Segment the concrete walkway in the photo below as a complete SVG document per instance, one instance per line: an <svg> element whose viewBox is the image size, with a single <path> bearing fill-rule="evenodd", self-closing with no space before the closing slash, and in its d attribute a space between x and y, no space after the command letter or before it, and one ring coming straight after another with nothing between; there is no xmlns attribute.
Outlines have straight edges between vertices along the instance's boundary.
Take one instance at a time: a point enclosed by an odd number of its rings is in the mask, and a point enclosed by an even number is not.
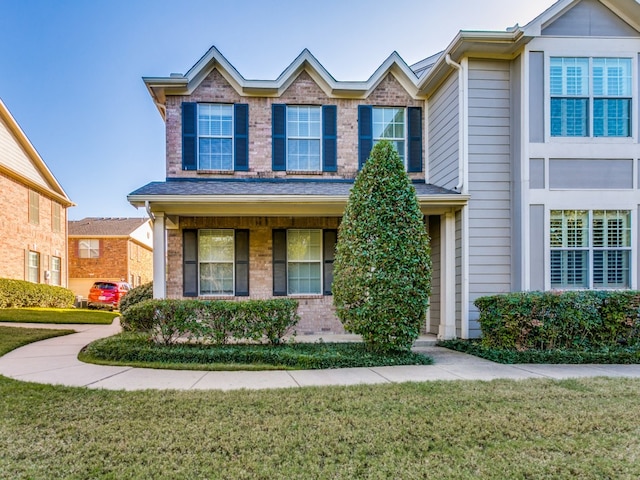
<svg viewBox="0 0 640 480"><path fill-rule="evenodd" d="M60 325L0 323L5 326L39 328L72 329L78 333L45 340L27 345L0 357L0 374L18 380L57 385L78 386L116 390L170 389L189 390L221 390L278 388L312 386L370 384L442 380L475 380L549 378L556 379L603 376L640 378L640 365L546 365L532 364L504 365L431 345L423 338L413 350L432 356L435 365L425 366L401 366L315 370L279 371L204 371L164 370L111 366L101 366L80 362L77 357L79 351L92 341L118 333L120 329L117 319L112 325ZM353 336L327 336L323 337L325 341L353 339ZM310 341L310 337L298 337L298 341Z"/></svg>

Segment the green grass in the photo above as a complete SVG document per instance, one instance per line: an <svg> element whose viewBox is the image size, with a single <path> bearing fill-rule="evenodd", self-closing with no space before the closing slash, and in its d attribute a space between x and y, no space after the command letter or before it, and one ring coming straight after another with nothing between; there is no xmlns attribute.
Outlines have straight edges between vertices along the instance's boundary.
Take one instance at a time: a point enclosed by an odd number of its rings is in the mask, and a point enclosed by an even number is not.
<svg viewBox="0 0 640 480"><path fill-rule="evenodd" d="M96 310L80 309L72 308L68 309L50 308L8 308L4 309L0 309L0 322L50 323L59 324L111 324L114 319L118 316L118 313Z"/></svg>
<svg viewBox="0 0 640 480"><path fill-rule="evenodd" d="M25 479L135 479L139 478L286 479L427 479L530 478L534 479L640 479L640 428L637 415L640 380L623 379L543 380L476 382L436 382L374 386L307 388L265 391L199 392L153 391L125 392L36 385L0 378L0 478Z"/></svg>
<svg viewBox="0 0 640 480"><path fill-rule="evenodd" d="M533 350L520 351L508 349L502 349L485 347L479 340L448 340L437 343L439 346L466 353L499 363L510 364L530 363L541 364L640 364L640 345L629 347L590 349L577 349Z"/></svg>
<svg viewBox="0 0 640 480"><path fill-rule="evenodd" d="M0 356L5 354L14 349L27 344L45 339L74 333L74 331L70 330L38 329L13 327L0 326Z"/></svg>
<svg viewBox="0 0 640 480"><path fill-rule="evenodd" d="M166 346L150 342L144 334L125 333L95 341L84 349L79 356L80 360L91 363L125 365L140 367L209 370L321 369L326 368L367 367L389 365L432 365L432 358L412 352L381 354L368 351L362 343L290 343L279 345L210 345L182 344Z"/></svg>
<svg viewBox="0 0 640 480"><path fill-rule="evenodd" d="M640 479L640 425L637 418L640 379L539 380L476 382L436 382L255 391L151 391L129 392L40 385L0 377L0 478L23 479L165 479L186 478L237 479L472 479L484 478L587 479ZM2 333L4 351L19 346L24 339ZM33 329L9 328L35 337Z"/></svg>

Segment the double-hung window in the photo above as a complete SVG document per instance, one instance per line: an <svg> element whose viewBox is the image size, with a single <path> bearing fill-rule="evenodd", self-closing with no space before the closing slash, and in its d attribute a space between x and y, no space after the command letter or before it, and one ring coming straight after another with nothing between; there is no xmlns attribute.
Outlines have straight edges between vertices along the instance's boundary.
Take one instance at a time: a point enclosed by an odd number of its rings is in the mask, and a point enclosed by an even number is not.
<svg viewBox="0 0 640 480"><path fill-rule="evenodd" d="M319 171L322 169L321 164L321 144L322 134L321 107L317 106L287 106L287 170L296 171Z"/></svg>
<svg viewBox="0 0 640 480"><path fill-rule="evenodd" d="M40 256L39 252L29 251L27 261L27 281L34 283L40 283Z"/></svg>
<svg viewBox="0 0 640 480"><path fill-rule="evenodd" d="M198 170L233 170L233 105L211 104L198 104Z"/></svg>
<svg viewBox="0 0 640 480"><path fill-rule="evenodd" d="M386 140L390 141L404 163L405 159L405 108L378 107L374 107L372 112L373 116L372 122L373 128L373 145L382 140Z"/></svg>
<svg viewBox="0 0 640 480"><path fill-rule="evenodd" d="M632 60L628 58L551 57L549 75L551 135L557 137L631 137L632 71Z"/></svg>
<svg viewBox="0 0 640 480"><path fill-rule="evenodd" d="M322 294L322 230L316 229L291 229L287 231L287 268L288 290L289 294Z"/></svg>
<svg viewBox="0 0 640 480"><path fill-rule="evenodd" d="M206 229L199 230L198 241L199 281L199 295L234 295L234 230L226 229Z"/></svg>
<svg viewBox="0 0 640 480"><path fill-rule="evenodd" d="M78 254L79 258L99 258L100 254L100 250L99 246L100 242L99 239L79 239Z"/></svg>
<svg viewBox="0 0 640 480"><path fill-rule="evenodd" d="M631 236L630 212L615 210L553 210L550 216L550 261L551 287L559 289L576 288L630 288Z"/></svg>
<svg viewBox="0 0 640 480"><path fill-rule="evenodd" d="M51 256L51 263L50 284L53 285L57 285L57 286L61 285L61 258L56 256Z"/></svg>

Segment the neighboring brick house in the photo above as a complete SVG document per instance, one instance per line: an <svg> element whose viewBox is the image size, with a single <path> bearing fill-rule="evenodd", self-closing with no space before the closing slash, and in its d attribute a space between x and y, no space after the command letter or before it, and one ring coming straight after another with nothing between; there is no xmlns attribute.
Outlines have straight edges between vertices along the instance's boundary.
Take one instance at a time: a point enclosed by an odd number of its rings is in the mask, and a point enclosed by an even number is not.
<svg viewBox="0 0 640 480"><path fill-rule="evenodd" d="M69 222L69 288L78 296L87 298L91 285L98 280L125 281L135 287L153 280L153 234L149 219L139 218L88 218Z"/></svg>
<svg viewBox="0 0 640 480"><path fill-rule="evenodd" d="M131 204L145 207L154 216L155 297L260 298L284 295L300 299L300 332L342 331L333 313L331 291L333 253L336 233L354 178L376 141L383 138L394 142L414 183L432 242L433 275L431 302L424 329L443 338L479 336L478 313L472 302L479 296L512 291L581 288L638 288L639 271L640 175L639 122L640 4L627 0L560 0L528 24L497 32L461 31L443 52L439 52L410 67L394 52L366 82L337 82L306 49L276 80L247 80L213 47L185 74L143 79L166 124L166 182L153 182L129 194Z"/></svg>
<svg viewBox="0 0 640 480"><path fill-rule="evenodd" d="M0 222L2 226L2 234L0 238L0 277L62 286L67 287L67 208L74 205L2 101L0 99Z"/></svg>

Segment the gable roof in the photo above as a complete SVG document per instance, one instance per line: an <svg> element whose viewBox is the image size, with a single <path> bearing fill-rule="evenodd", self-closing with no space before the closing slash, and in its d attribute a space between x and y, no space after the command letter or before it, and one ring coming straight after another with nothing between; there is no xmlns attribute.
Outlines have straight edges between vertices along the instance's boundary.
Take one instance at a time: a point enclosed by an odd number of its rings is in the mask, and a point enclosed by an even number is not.
<svg viewBox="0 0 640 480"><path fill-rule="evenodd" d="M69 198L57 180L47 166L7 108L0 98L0 171L23 184L48 195L56 200L65 207L69 207L75 205Z"/></svg>
<svg viewBox="0 0 640 480"><path fill-rule="evenodd" d="M304 49L276 80L246 80L219 51L216 47L212 46L206 54L185 74L172 74L168 77L142 77L160 112L164 116L164 104L167 95L190 95L214 68L218 71L241 96L280 97L302 71L306 71L324 92L331 97L356 98L366 98L388 74L392 73L406 91L414 97L417 93L418 77L395 50L366 81L337 81L311 53L308 49Z"/></svg>
<svg viewBox="0 0 640 480"><path fill-rule="evenodd" d="M148 218L110 218L88 217L81 220L73 221L68 221L68 236L75 236L99 237L128 236L144 224L150 221Z"/></svg>
<svg viewBox="0 0 640 480"><path fill-rule="evenodd" d="M542 35L542 31L581 2L591 0L559 0L523 27L516 25L503 31L481 31L461 30L437 59L421 77L418 86L420 95L428 95L454 69L448 61L458 62L462 57L475 55L482 57L490 56L497 58L512 59L520 52L522 47L534 38ZM635 30L640 31L640 4L635 0L593 0L608 9ZM429 58L413 66L419 66Z"/></svg>

